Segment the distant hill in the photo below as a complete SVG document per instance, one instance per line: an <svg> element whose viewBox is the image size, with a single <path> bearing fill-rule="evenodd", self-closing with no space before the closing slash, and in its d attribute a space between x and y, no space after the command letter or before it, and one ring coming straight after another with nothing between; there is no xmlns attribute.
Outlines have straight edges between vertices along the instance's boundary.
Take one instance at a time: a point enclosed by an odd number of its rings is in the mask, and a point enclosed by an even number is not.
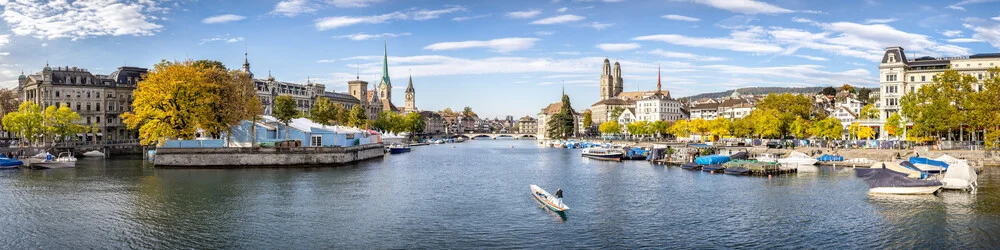
<svg viewBox="0 0 1000 250"><path fill-rule="evenodd" d="M821 92L824 87L752 87L735 89L741 94L765 95L772 93L808 93L813 94ZM730 96L734 90L728 90L722 92L704 93L692 96L682 97L682 99L687 99L696 100L704 98L721 98Z"/></svg>

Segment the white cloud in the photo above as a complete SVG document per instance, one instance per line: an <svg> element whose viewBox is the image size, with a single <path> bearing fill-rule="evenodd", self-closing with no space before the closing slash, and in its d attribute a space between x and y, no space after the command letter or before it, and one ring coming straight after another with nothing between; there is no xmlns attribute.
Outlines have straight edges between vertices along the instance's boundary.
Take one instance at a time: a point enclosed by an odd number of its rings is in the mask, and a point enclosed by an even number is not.
<svg viewBox="0 0 1000 250"><path fill-rule="evenodd" d="M5 46L10 43L10 35L8 34L0 34L0 49L1 49Z"/></svg>
<svg viewBox="0 0 1000 250"><path fill-rule="evenodd" d="M513 51L528 49L534 47L535 43L541 39L535 38L518 38L505 38L482 41L476 40L456 42L445 42L432 44L423 48L426 50L438 51L443 50L453 50L473 48L486 48L491 49L494 51L503 53Z"/></svg>
<svg viewBox="0 0 1000 250"><path fill-rule="evenodd" d="M998 0L964 0L957 3L947 6L947 8L957 10L966 11L966 9L962 6L971 4L984 3L991 2L995 2Z"/></svg>
<svg viewBox="0 0 1000 250"><path fill-rule="evenodd" d="M565 12L569 9L566 7L562 7L564 8L557 9L557 12L563 13L561 12Z"/></svg>
<svg viewBox="0 0 1000 250"><path fill-rule="evenodd" d="M730 37L710 38L695 37L673 34L667 34L643 36L633 38L633 40L640 41L659 41L668 43L693 47L697 47L721 49L744 52L761 53L774 53L782 51L781 47L765 43L763 39L765 34L763 30L759 27L754 28L746 31L736 31L732 32Z"/></svg>
<svg viewBox="0 0 1000 250"><path fill-rule="evenodd" d="M357 33L346 35L335 36L332 38L343 39L349 39L355 41L361 41L368 40L377 39L385 37L393 37L408 36L412 34L408 32L403 33L387 33L377 34Z"/></svg>
<svg viewBox="0 0 1000 250"><path fill-rule="evenodd" d="M581 53L576 51L566 51L564 52L555 52L556 54L563 55L581 55Z"/></svg>
<svg viewBox="0 0 1000 250"><path fill-rule="evenodd" d="M14 34L30 36L42 39L53 39L68 38L75 40L98 36L122 36L126 35L141 36L153 35L163 27L151 21L160 19L150 14L157 12L166 12L164 8L156 6L156 2L146 1L90 0L41 2L31 1L13 1L2 0L3 11L0 15Z"/></svg>
<svg viewBox="0 0 1000 250"><path fill-rule="evenodd" d="M517 11L513 12L509 12L505 15L510 18L520 19L524 19L536 17L542 13L542 11L537 9L533 9L531 10Z"/></svg>
<svg viewBox="0 0 1000 250"><path fill-rule="evenodd" d="M829 59L822 57L811 56L805 55L794 55L797 57L815 61L829 61Z"/></svg>
<svg viewBox="0 0 1000 250"><path fill-rule="evenodd" d="M367 7L374 3L382 2L382 0L326 0L330 3L337 7L342 8L350 8Z"/></svg>
<svg viewBox="0 0 1000 250"><path fill-rule="evenodd" d="M320 31L340 28L360 24L376 24L388 22L392 20L417 20L419 21L439 18L440 15L467 10L463 7L459 6L451 6L444 9L430 10L424 9L416 10L412 10L406 13L398 11L381 15L365 16L340 16L320 18L314 21L314 26Z"/></svg>
<svg viewBox="0 0 1000 250"><path fill-rule="evenodd" d="M610 52L618 52L632 50L640 48L640 44L636 43L602 43L595 46L602 50Z"/></svg>
<svg viewBox="0 0 1000 250"><path fill-rule="evenodd" d="M748 14L775 14L790 13L794 11L773 5L753 0L693 0L693 2L737 13Z"/></svg>
<svg viewBox="0 0 1000 250"><path fill-rule="evenodd" d="M580 21L585 19L585 17L574 15L569 14L565 15L556 16L538 20L531 22L531 24L540 24L544 25L553 24L558 24L572 22Z"/></svg>
<svg viewBox="0 0 1000 250"><path fill-rule="evenodd" d="M592 23L588 25L588 26L597 30L602 30L611 27L615 25L614 23L608 23L592 22Z"/></svg>
<svg viewBox="0 0 1000 250"><path fill-rule="evenodd" d="M317 60L316 63L331 63L337 61L336 59L320 59L322 60Z"/></svg>
<svg viewBox="0 0 1000 250"><path fill-rule="evenodd" d="M10 55L10 52L0 52L0 56L6 56Z"/></svg>
<svg viewBox="0 0 1000 250"><path fill-rule="evenodd" d="M222 15L219 15L206 18L202 20L203 23L208 24L215 24L231 22L235 21L239 21L245 19L246 17L244 16L232 14L226 14Z"/></svg>
<svg viewBox="0 0 1000 250"><path fill-rule="evenodd" d="M992 20L996 21L1000 21L1000 16L995 17L991 18Z"/></svg>
<svg viewBox="0 0 1000 250"><path fill-rule="evenodd" d="M242 37L230 37L227 35L224 37L218 36L211 38L203 39L199 42L199 46L200 45L211 42L222 41L228 43L233 43L240 42L246 40Z"/></svg>
<svg viewBox="0 0 1000 250"><path fill-rule="evenodd" d="M818 24L825 31L820 33L812 33L804 30L773 27L767 32L773 44L785 45L786 49L782 54L787 55L792 55L799 49L804 48L823 51L844 56L855 57L874 61L879 59L884 52L884 47L901 46L911 52L919 53L923 55L942 56L967 55L970 50L966 48L937 42L925 35L904 32L884 24L873 24L869 25L846 22Z"/></svg>
<svg viewBox="0 0 1000 250"><path fill-rule="evenodd" d="M671 20L682 21L693 22L700 21L700 19L698 18L691 17L679 15L671 14L667 14L669 15L664 15L660 17Z"/></svg>
<svg viewBox="0 0 1000 250"><path fill-rule="evenodd" d="M555 32L549 31L538 31L533 33L537 36L547 36L555 34Z"/></svg>
<svg viewBox="0 0 1000 250"><path fill-rule="evenodd" d="M483 14L485 15L468 16L456 17L452 18L453 21L464 21L489 17L492 15L490 14Z"/></svg>
<svg viewBox="0 0 1000 250"><path fill-rule="evenodd" d="M882 24L894 22L899 20L896 18L889 18L887 19L866 19L865 24Z"/></svg>
<svg viewBox="0 0 1000 250"><path fill-rule="evenodd" d="M305 13L311 13L316 11L318 7L317 5L311 4L306 0L285 0L277 3L271 13L276 14L284 15L289 17L293 17Z"/></svg>
<svg viewBox="0 0 1000 250"><path fill-rule="evenodd" d="M669 58L675 58L692 60L697 61L724 61L728 59L720 57L704 56L689 53L669 51L665 51L661 49L656 49L648 52L650 54L651 54Z"/></svg>
<svg viewBox="0 0 1000 250"><path fill-rule="evenodd" d="M801 23L811 23L814 22L810 19L797 17L793 17L791 20L794 22Z"/></svg>
<svg viewBox="0 0 1000 250"><path fill-rule="evenodd" d="M827 85L849 83L864 83L878 80L871 78L869 71L862 69L857 69L838 72L831 72L820 70L825 67L818 65L798 65L766 67L751 67L728 65L708 65L700 67L712 70L720 74L725 74L737 76L758 76L771 78L769 80L776 84L788 84L802 87L805 82L806 86ZM754 84L752 81L747 84Z"/></svg>
<svg viewBox="0 0 1000 250"><path fill-rule="evenodd" d="M996 48L1000 48L1000 23L992 22L976 18L968 18L964 20L965 22L964 27L973 30L974 34L973 34L972 38L985 41L989 43Z"/></svg>
<svg viewBox="0 0 1000 250"><path fill-rule="evenodd" d="M955 38L953 39L948 39L947 41L951 43L968 43L983 42L985 41L977 39L971 38Z"/></svg>
<svg viewBox="0 0 1000 250"><path fill-rule="evenodd" d="M439 18L440 15L462 11L467 10L461 6L451 6L445 9L429 10L424 9L413 11L411 15L412 15L413 20L427 20Z"/></svg>
<svg viewBox="0 0 1000 250"><path fill-rule="evenodd" d="M941 33L941 34L947 37L956 37L962 35L963 31L959 30L947 30Z"/></svg>
<svg viewBox="0 0 1000 250"><path fill-rule="evenodd" d="M956 10L965 11L967 10L965 8L953 5L949 5L948 7L947 5L947 8Z"/></svg>

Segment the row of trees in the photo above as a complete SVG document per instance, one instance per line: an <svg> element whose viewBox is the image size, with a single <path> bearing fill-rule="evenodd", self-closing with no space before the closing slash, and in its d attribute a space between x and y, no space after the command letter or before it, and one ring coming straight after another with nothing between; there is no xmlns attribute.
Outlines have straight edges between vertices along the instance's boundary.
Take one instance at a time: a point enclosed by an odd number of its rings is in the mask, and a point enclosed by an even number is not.
<svg viewBox="0 0 1000 250"><path fill-rule="evenodd" d="M96 132L98 128L77 124L81 120L81 116L65 105L55 106L48 106L44 110L37 104L31 101L27 101L20 104L16 111L10 112L5 114L2 120L2 126L4 130L18 135L24 143L29 144L40 142L57 142L64 141L70 138L75 138L75 134L87 132Z"/></svg>
<svg viewBox="0 0 1000 250"><path fill-rule="evenodd" d="M985 76L981 80L975 76L959 73L954 70L947 70L937 75L932 84L927 84L916 90L906 94L900 100L902 120L914 124L907 132L908 137L917 140L929 140L933 138L940 138L941 133L949 133L953 131L958 131L963 135L966 129L980 130L984 132L984 140L989 148L997 147L1000 140L1000 108L996 108L1000 98L1000 69L995 67L988 70Z"/></svg>

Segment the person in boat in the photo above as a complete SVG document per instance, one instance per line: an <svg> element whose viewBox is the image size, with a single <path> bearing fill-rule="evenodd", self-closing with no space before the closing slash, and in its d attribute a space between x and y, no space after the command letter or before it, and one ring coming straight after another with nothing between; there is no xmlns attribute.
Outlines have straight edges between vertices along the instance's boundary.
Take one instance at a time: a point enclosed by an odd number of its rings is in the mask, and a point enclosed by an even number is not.
<svg viewBox="0 0 1000 250"><path fill-rule="evenodd" d="M560 199L563 198L563 191L561 189L557 189L557 191L555 193L555 198L556 198Z"/></svg>

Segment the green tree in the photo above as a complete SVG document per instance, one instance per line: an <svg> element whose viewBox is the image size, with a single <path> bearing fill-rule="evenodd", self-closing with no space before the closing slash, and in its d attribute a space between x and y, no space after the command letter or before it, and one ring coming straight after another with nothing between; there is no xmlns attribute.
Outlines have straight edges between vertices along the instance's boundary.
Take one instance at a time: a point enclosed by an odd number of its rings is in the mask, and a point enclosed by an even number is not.
<svg viewBox="0 0 1000 250"><path fill-rule="evenodd" d="M17 111L19 105L18 100L18 96L17 92L13 89L0 89L0 114L5 114Z"/></svg>
<svg viewBox="0 0 1000 250"><path fill-rule="evenodd" d="M622 126L616 121L615 120L611 120L603 123L599 125L599 130L602 134L609 135L619 134L622 130Z"/></svg>
<svg viewBox="0 0 1000 250"><path fill-rule="evenodd" d="M810 126L809 120L804 119L800 117L796 117L795 121L791 124L790 129L792 134L797 138L801 139L808 138L809 134L808 135L808 130Z"/></svg>
<svg viewBox="0 0 1000 250"><path fill-rule="evenodd" d="M848 133L850 137L850 139L855 139L859 138L859 134L861 127L859 122L852 122L848 127Z"/></svg>
<svg viewBox="0 0 1000 250"><path fill-rule="evenodd" d="M1000 68L995 67L987 70L986 76L981 83L982 91L975 92L969 95L968 99L968 117L973 117L976 119L970 119L969 123L973 128L983 129L985 146L989 149L995 149L1000 147L1000 108L998 108L997 103L1000 99Z"/></svg>
<svg viewBox="0 0 1000 250"><path fill-rule="evenodd" d="M350 111L348 117L348 124L353 127L362 128L367 128L368 123L368 119L366 114L364 110L362 109L360 105L355 105Z"/></svg>
<svg viewBox="0 0 1000 250"><path fill-rule="evenodd" d="M752 121L755 134L762 138L778 138L782 136L782 132L781 128L782 124L781 115L778 110L772 109L759 109L752 112L750 116Z"/></svg>
<svg viewBox="0 0 1000 250"><path fill-rule="evenodd" d="M205 72L209 79L218 86L213 94L217 96L220 101L210 104L215 107L209 118L199 126L211 135L218 136L224 133L228 136L233 134L232 130L243 121L248 120L256 121L256 117L263 113L263 107L256 93L256 86L251 76L241 71L227 71L222 64L214 61L203 61L195 61L195 66L198 67L198 62L203 62L200 69ZM256 127L252 127L254 136Z"/></svg>
<svg viewBox="0 0 1000 250"><path fill-rule="evenodd" d="M565 93L562 97L562 103L560 112L549 117L547 124L547 133L550 137L559 139L566 138L573 134L575 126L574 117L574 112L571 106L570 98Z"/></svg>
<svg viewBox="0 0 1000 250"><path fill-rule="evenodd" d="M735 137L744 138L748 138L754 136L754 126L752 118L749 116L743 118L735 120L733 123L733 128L732 135Z"/></svg>
<svg viewBox="0 0 1000 250"><path fill-rule="evenodd" d="M649 134L649 132L647 128L648 123L644 121L634 121L634 122L627 124L626 127L629 133L635 136L641 136Z"/></svg>
<svg viewBox="0 0 1000 250"><path fill-rule="evenodd" d="M814 125L809 128L809 133L819 138L826 139L837 139L841 137L843 133L843 126L841 122L837 118L828 117L828 118L814 122Z"/></svg>
<svg viewBox="0 0 1000 250"><path fill-rule="evenodd" d="M583 118L583 126L588 128L592 126L593 125L592 116L592 111L589 109L588 109L584 111Z"/></svg>
<svg viewBox="0 0 1000 250"><path fill-rule="evenodd" d="M23 143L28 144L35 142L43 137L45 130L43 126L44 118L40 106L31 101L26 101L21 103L16 111L7 113L2 119L2 123L4 130L17 134L21 138Z"/></svg>
<svg viewBox="0 0 1000 250"><path fill-rule="evenodd" d="M878 119L880 111L872 104L868 104L864 106L863 106L861 110L859 115L859 119Z"/></svg>
<svg viewBox="0 0 1000 250"><path fill-rule="evenodd" d="M420 114L415 112L412 112L407 114L404 118L405 131L410 133L411 138L414 134L421 133L426 128L426 124L423 118Z"/></svg>
<svg viewBox="0 0 1000 250"><path fill-rule="evenodd" d="M900 99L901 111L902 115L914 124L910 134L925 137L939 134L950 129L956 129L970 122L967 115L968 111L964 106L969 106L969 97L973 95L972 84L978 82L977 78L970 75L962 74L954 70L947 70L934 77L934 83L925 85L915 91L907 93Z"/></svg>
<svg viewBox="0 0 1000 250"><path fill-rule="evenodd" d="M898 112L894 112L893 114L888 117L885 124L884 123L885 129L887 134L891 136L900 136L902 133L902 118Z"/></svg>
<svg viewBox="0 0 1000 250"><path fill-rule="evenodd" d="M613 107L610 113L610 119L613 120L617 120L620 115L624 112L624 108L620 107Z"/></svg>
<svg viewBox="0 0 1000 250"><path fill-rule="evenodd" d="M52 106L48 106L43 112L43 121L46 137L51 137L55 141L65 141L66 138L87 131L86 127L75 123L81 120L81 116L77 113L73 111L66 105L61 105L60 107Z"/></svg>
<svg viewBox="0 0 1000 250"><path fill-rule="evenodd" d="M295 100L289 95L281 95L275 98L272 116L285 126L285 139L287 140L289 136L289 125L291 120L299 116L299 112L296 108Z"/></svg>
<svg viewBox="0 0 1000 250"><path fill-rule="evenodd" d="M768 112L772 116L753 116L755 117L768 119L776 117L776 121L770 120L766 122L774 122L778 134L773 136L767 136L765 137L784 137L791 133L790 127L797 117L810 120L813 108L813 103L809 98L803 95L797 95L786 93L781 94L770 94L758 103L757 108L754 112ZM758 130L758 135L765 136L762 134ZM769 128L768 132L774 132L770 130L775 128ZM755 120L755 124L759 123Z"/></svg>
<svg viewBox="0 0 1000 250"><path fill-rule="evenodd" d="M335 103L324 97L319 97L315 102L310 110L309 115L310 120L320 124L327 125L332 125L336 124L340 122L340 117L338 116L340 113L341 105Z"/></svg>
<svg viewBox="0 0 1000 250"><path fill-rule="evenodd" d="M462 112L464 116L469 117L477 117L478 119L478 115L473 111L471 107L466 106L465 108L464 106L463 112Z"/></svg>
<svg viewBox="0 0 1000 250"><path fill-rule="evenodd" d="M823 90L819 93L824 95L831 96L836 95L837 89L836 89L832 87L827 87L823 89L821 89Z"/></svg>
<svg viewBox="0 0 1000 250"><path fill-rule="evenodd" d="M711 121L709 126L710 134L714 137L720 139L724 138L731 135L733 123L728 119L722 117L718 117Z"/></svg>
<svg viewBox="0 0 1000 250"><path fill-rule="evenodd" d="M652 133L656 135L658 137L660 137L666 134L670 133L670 123L666 121L656 121L651 123L650 125L651 129L650 129Z"/></svg>

